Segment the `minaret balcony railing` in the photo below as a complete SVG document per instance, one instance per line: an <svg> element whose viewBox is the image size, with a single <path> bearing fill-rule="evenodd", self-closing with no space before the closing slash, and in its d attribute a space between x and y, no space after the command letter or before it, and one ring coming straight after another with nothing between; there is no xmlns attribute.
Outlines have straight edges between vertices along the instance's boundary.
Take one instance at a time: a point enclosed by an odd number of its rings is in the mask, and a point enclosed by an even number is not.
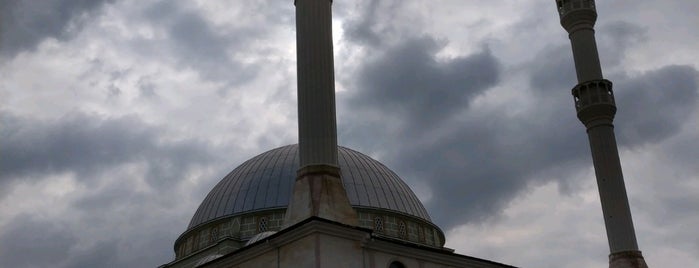
<svg viewBox="0 0 699 268"><path fill-rule="evenodd" d="M589 128L601 122L611 123L612 122L616 112L616 107L612 88L612 84L609 80L604 79L600 80L592 80L581 83L572 89L577 115L581 122ZM603 119L603 121L599 121L599 119Z"/></svg>
<svg viewBox="0 0 699 268"><path fill-rule="evenodd" d="M595 4L595 0L557 0L558 11L561 18L573 11L582 10L591 10L596 12Z"/></svg>
<svg viewBox="0 0 699 268"><path fill-rule="evenodd" d="M608 104L615 105L614 95L612 89L612 82L603 78L602 80L593 80L581 83L576 86L572 90L572 94L574 98L576 110L579 111L591 105L604 104Z"/></svg>

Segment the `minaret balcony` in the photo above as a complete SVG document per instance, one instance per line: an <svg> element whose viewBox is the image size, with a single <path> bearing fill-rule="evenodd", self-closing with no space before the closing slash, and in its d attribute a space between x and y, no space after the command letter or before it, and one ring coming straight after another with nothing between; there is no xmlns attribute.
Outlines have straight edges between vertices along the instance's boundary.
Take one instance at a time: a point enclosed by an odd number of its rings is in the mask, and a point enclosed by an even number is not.
<svg viewBox="0 0 699 268"><path fill-rule="evenodd" d="M612 121L616 112L616 108L614 96L612 88L612 82L605 79L593 80L584 82L579 84L572 89L572 94L574 98L575 105L578 117L586 126L591 120L596 119L605 118Z"/></svg>
<svg viewBox="0 0 699 268"><path fill-rule="evenodd" d="M591 10L596 12L595 4L595 0L557 0L558 11L561 18L562 18L569 13L574 11L581 10Z"/></svg>
<svg viewBox="0 0 699 268"><path fill-rule="evenodd" d="M582 29L592 29L597 19L597 14L594 0L558 0L556 1L561 23L562 26L571 34L576 31Z"/></svg>

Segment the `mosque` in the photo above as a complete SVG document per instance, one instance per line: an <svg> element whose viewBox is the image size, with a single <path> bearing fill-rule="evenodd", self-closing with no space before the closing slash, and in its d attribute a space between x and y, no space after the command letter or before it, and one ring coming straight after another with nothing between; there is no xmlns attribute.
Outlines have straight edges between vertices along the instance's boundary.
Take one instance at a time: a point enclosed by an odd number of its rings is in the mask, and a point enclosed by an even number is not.
<svg viewBox="0 0 699 268"><path fill-rule="evenodd" d="M424 207L410 188L391 170L379 162L361 153L345 147L338 147L338 161L344 188L351 207L356 213L356 224L348 224L313 216L285 228L285 221L299 166L299 145L293 144L267 151L243 163L220 181L211 191L198 208L187 229L175 243L176 260L163 267L512 267L502 264L456 254L444 247L445 237L441 229L433 223Z"/></svg>
<svg viewBox="0 0 699 268"><path fill-rule="evenodd" d="M187 228L174 243L175 259L159 268L202 267L344 267L391 268L468 267L491 268L513 267L502 263L459 254L444 246L446 238L442 230L434 224L425 208L415 194L397 174L381 163L357 151L337 145L331 15L332 0L295 0L296 12L298 89L299 143L270 150L247 160L223 178L209 193L194 214ZM602 80L600 70L599 77L582 81L574 90L578 114L584 113L580 120L591 116L585 106L595 106L585 94L598 91L604 93L603 105L613 104L610 81ZM557 0L562 23L567 30L582 25L570 15L590 15L594 10L594 0ZM622 247L621 255L614 251L610 257L610 267L648 267L644 266L626 266L628 258L643 260L637 248ZM619 239L621 244L635 246L635 237ZM571 34L575 54L575 39ZM576 59L576 67L582 62Z"/></svg>

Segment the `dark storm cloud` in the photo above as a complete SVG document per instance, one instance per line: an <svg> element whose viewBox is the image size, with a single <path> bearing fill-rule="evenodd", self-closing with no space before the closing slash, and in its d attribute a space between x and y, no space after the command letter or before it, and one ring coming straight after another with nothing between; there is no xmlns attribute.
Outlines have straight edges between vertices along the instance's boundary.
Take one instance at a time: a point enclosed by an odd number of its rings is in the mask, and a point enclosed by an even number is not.
<svg viewBox="0 0 699 268"><path fill-rule="evenodd" d="M117 211L125 205L132 204L145 204L148 199L148 193L140 192L135 190L133 185L124 183L113 183L106 186L101 190L96 190L86 194L74 202L73 207L82 211L86 212L86 223L93 224L108 224L111 219L102 214L106 211Z"/></svg>
<svg viewBox="0 0 699 268"><path fill-rule="evenodd" d="M240 78L245 77L244 66L229 55L228 49L240 48L243 44L229 40L228 36L216 30L196 9L183 7L172 1L160 1L146 8L143 15L150 25L163 29L167 34L167 43L163 44L149 40L145 40L135 46L144 46L154 50L162 49L164 44L180 66L186 66L192 68L208 79L220 79L225 78L227 74L233 78Z"/></svg>
<svg viewBox="0 0 699 268"><path fill-rule="evenodd" d="M474 110L470 104L474 97L495 87L503 75L497 57L488 50L463 57L442 60L435 57L441 48L440 43L429 37L418 37L403 33L404 39L382 42L376 39L377 25L382 23L373 14L383 12L376 9L348 23L345 39L359 46L372 46L371 51L354 73L343 80L348 89L346 98L339 97L340 134L343 141L368 152L375 148L381 148L382 160L404 177L426 183L432 192L428 210L439 225L448 229L458 224L480 221L498 214L512 200L531 186L556 179L564 193L574 191L580 182L571 181L571 174L590 167L591 161L584 128L575 116L570 89L576 84L575 71L569 44L549 45L534 55L524 71L529 81L510 91L521 96L513 99L533 99L537 104L522 113L511 115L489 111ZM626 146L660 141L682 126L682 115L694 110L697 90L694 68L670 66L629 78L619 79L617 97L621 109L635 105L642 107L658 105L649 120L669 125L667 129L655 129L644 119L633 119L621 114L619 120L630 121L616 125L623 138L628 131L638 136L619 143ZM628 23L611 23L608 27L618 35L602 44L604 48L613 46L618 57L611 62L617 65L626 51L635 42L643 40L643 30ZM654 81L665 81L667 87L676 88L673 92L648 91ZM627 112L635 117L643 108L629 108ZM632 87L639 91L633 96Z"/></svg>
<svg viewBox="0 0 699 268"><path fill-rule="evenodd" d="M104 234L108 239L102 241L88 250L72 254L71 261L64 267L135 267L156 266L172 259L172 243L179 233L185 228L187 219L195 209L181 205L191 198L189 193L178 195L169 190L159 189L147 192L135 190L132 185L116 181L109 182L105 187L90 192L71 203L72 210L79 212L79 223L88 226L121 226L130 222L137 222L138 226L130 228L119 227L118 229L127 231L124 235Z"/></svg>
<svg viewBox="0 0 699 268"><path fill-rule="evenodd" d="M581 161L587 156L584 132L575 120L572 110L551 103L555 99L541 97L541 109L536 109L530 114L523 114L513 118L498 114L485 113L471 110L466 120L450 121L460 125L450 129L438 139L430 138L431 132L409 118L404 119L411 127L403 133L389 133L396 140L392 163L396 168L421 180L429 185L432 191L432 197L428 205L431 213L441 226L448 228L468 222L477 222L498 214L500 210L529 185L542 182L546 179L557 178L563 183L563 187L570 187L566 177L558 177L581 165ZM569 112L569 116L558 116L562 111Z"/></svg>
<svg viewBox="0 0 699 268"><path fill-rule="evenodd" d="M381 107L380 112L382 117L409 117L421 124L438 124L442 121L448 120L450 115L467 107L473 98L498 82L501 74L500 64L487 47L482 48L481 52L466 56L440 58L436 55L446 44L446 40L438 40L431 36L405 33L386 22L392 16L386 10L394 9L401 2L393 1L369 1L359 16L347 19L343 25L345 34L343 38L351 44L371 48L369 53L359 66L353 76L340 78L354 90L348 94L348 104L354 111L358 107ZM386 36L394 34L403 38L394 42Z"/></svg>
<svg viewBox="0 0 699 268"><path fill-rule="evenodd" d="M205 143L191 140L165 142L160 139L165 133L163 129L148 125L133 117L107 118L79 113L73 113L52 121L45 121L16 116L3 111L0 115L4 126L0 130L0 146L2 153L0 164L0 182L4 183L22 177L41 177L48 174L70 171L76 173L78 179L90 183L95 176L121 164L130 163L146 163L148 167L148 182L153 185L166 185L183 179L182 172L192 165L205 162L212 157Z"/></svg>
<svg viewBox="0 0 699 268"><path fill-rule="evenodd" d="M549 45L537 54L536 58L540 60L527 67L531 70L530 83L533 90L554 92L572 88L577 83L572 55L572 50L569 42L555 45ZM597 35L598 48L604 69L618 66L624 57L627 50L635 44L646 39L645 30L638 26L627 22L617 21L598 26Z"/></svg>
<svg viewBox="0 0 699 268"><path fill-rule="evenodd" d="M573 172L590 166L590 158L583 127L575 117L568 90L545 88L536 95L538 106L526 114L510 118L471 111L472 116L457 130L452 131L433 143L417 143L412 140L428 139L429 131L425 131L411 118L403 118L412 127L405 130L411 134L393 133L389 134L400 149L392 157L396 167L410 174L419 174L432 188L433 196L428 205L435 218L447 227L492 216L531 184L541 183L546 179L556 179L564 189L570 191L577 183L569 180ZM624 85L617 96L623 112L617 120L617 131L621 146L634 146L662 141L681 127L688 113L695 109L697 91L696 70L689 67L670 66L627 80L620 79L619 84ZM674 92L658 91L654 81L670 81L667 86ZM550 67L549 72L556 73L556 65L543 64ZM412 137L408 139L395 138L400 136Z"/></svg>
<svg viewBox="0 0 699 268"><path fill-rule="evenodd" d="M613 73L608 77L614 84L618 109L616 131L620 145L631 147L651 142L658 142L677 132L689 114L696 108L697 96L697 72L692 66L668 66L630 77L626 74ZM536 57L547 60L537 62L531 65L530 85L533 90L546 94L556 94L558 99L571 97L570 95L564 96L563 92L567 93L577 82L569 44L556 46L549 46ZM614 22L600 26L600 53L609 54L609 57L602 57L610 66L603 67L613 67L621 62L627 49L635 43L645 40L645 32L642 28L626 22ZM569 113L569 102L552 102L551 105L557 105L562 113Z"/></svg>
<svg viewBox="0 0 699 268"><path fill-rule="evenodd" d="M71 248L77 244L77 238L73 236L65 226L60 226L47 221L37 219L24 215L16 218L12 221L0 231L0 267L55 267L65 259L69 255Z"/></svg>
<svg viewBox="0 0 699 268"><path fill-rule="evenodd" d="M615 85L615 95L619 111L617 115L617 135L620 144L631 147L648 143L658 142L678 132L692 112L696 109L699 90L698 80L699 74L692 66L668 66L659 69L647 72L637 77L618 79Z"/></svg>
<svg viewBox="0 0 699 268"><path fill-rule="evenodd" d="M105 268L110 267L135 267L133 266L125 266L121 263L118 262L117 255L117 245L112 241L107 242L101 242L89 248L86 252L82 252L74 255L69 259L64 267L73 267L77 268L90 267L101 267Z"/></svg>
<svg viewBox="0 0 699 268"><path fill-rule="evenodd" d="M50 220L39 219L35 217L24 215L19 216L11 220L0 232L0 267L26 268L41 267L72 268L97 267L154 267L172 258L172 251L170 246L176 235L175 231L183 227L176 225L177 219L169 219L162 215L158 217L153 215L147 215L153 213L143 209L137 209L135 205L124 213L118 214L105 210L98 215L112 221L103 226L115 226L104 231L113 231L112 235L101 235L88 237L85 242L79 239L80 233L76 233L74 228L70 228L65 218ZM127 217L136 217L139 226L134 226L138 230L130 230L130 233L116 233L124 228L115 225ZM91 222L79 221L84 225L82 230L95 230Z"/></svg>
<svg viewBox="0 0 699 268"><path fill-rule="evenodd" d="M497 84L501 75L500 64L487 48L476 54L443 60L436 57L441 47L434 39L427 37L404 39L395 46L381 47L360 66L347 106L352 108L352 118L345 121L351 131L341 131L343 138L351 144L362 144L373 143L374 137L392 137L383 144L388 154L384 160L402 173L427 182L432 189L433 195L429 210L442 226L449 227L465 218L481 217L503 202L498 191L513 192L526 182L513 180L509 173L514 173L526 163L516 164L514 154L507 154L498 148L505 147L492 138L507 122L492 115L483 115L473 128L469 122L463 126L455 126L453 115L468 109L473 98ZM448 131L446 136L435 139L434 130ZM398 123L401 127L391 130L380 125ZM498 163L512 163L506 168L498 168Z"/></svg>
<svg viewBox="0 0 699 268"><path fill-rule="evenodd" d="M5 0L0 0L0 55L7 55L11 57L22 51L35 49L36 45L46 38L55 38L62 40L69 38L86 22L89 14L100 8L106 3L114 2L110 0L71 0L37 1Z"/></svg>
<svg viewBox="0 0 699 268"><path fill-rule="evenodd" d="M142 15L149 25L163 30L167 35L166 40L135 40L133 44L134 49L142 50L146 53L162 54L165 48L167 57L175 59L179 66L192 68L207 80L228 81L227 88L244 83L252 79L257 75L258 63L250 60L256 49L261 49L260 42L267 39L275 32L274 28L283 23L289 24L293 17L293 11L288 7L277 4L271 4L272 1L256 1L247 5L249 9L259 11L256 15L263 17L264 24L252 23L242 20L238 23L221 26L216 26L208 19L203 11L195 7L188 6L180 2L166 1L159 1L145 8Z"/></svg>
<svg viewBox="0 0 699 268"><path fill-rule="evenodd" d="M445 60L436 59L436 55L440 47L434 39L424 37L406 40L395 47L386 48L384 52L379 52L360 67L359 79L356 86L359 96L349 104L355 107L360 105L375 106L382 106L385 112L404 115L418 121L423 124L434 123L447 119L452 112L466 108L472 98L495 84L499 78L499 63L486 48L482 53Z"/></svg>
<svg viewBox="0 0 699 268"><path fill-rule="evenodd" d="M542 94L555 94L571 89L576 81L576 75L570 45L560 45L556 46L548 46L537 54L535 57L539 59L547 59L527 65L530 72L529 81L531 89Z"/></svg>
<svg viewBox="0 0 699 268"><path fill-rule="evenodd" d="M228 53L227 49L234 49L242 47L241 41L246 40L230 40L225 36L213 30L211 26L198 14L191 12L186 12L178 14L168 14L174 19L168 26L168 32L174 46L174 54L180 56L180 63L186 65L191 66L198 70L204 77L211 78L220 78L228 76L239 79L250 75L243 65L235 59ZM240 36L245 36L245 33L236 33Z"/></svg>
<svg viewBox="0 0 699 268"><path fill-rule="evenodd" d="M69 114L54 120L39 120L2 112L0 118L4 126L0 130L0 188L8 189L12 182L38 180L60 172L70 172L90 190L84 191L74 190L69 201L64 201L66 215L43 220L21 216L7 219L8 227L0 231L0 267L130 267L155 266L172 257L171 243L186 224L186 219L194 209L185 205L194 193L175 194L177 187L196 167L217 168L213 149L205 143L193 140L174 141L162 139L168 133L162 128L149 125L134 117L107 118L80 113ZM76 228L82 228L88 233L100 233L86 240L83 233L75 233ZM133 182L139 180L146 181L148 188ZM131 164L140 170L129 172ZM136 221L138 226L124 226ZM114 233L102 233L111 231L113 225Z"/></svg>

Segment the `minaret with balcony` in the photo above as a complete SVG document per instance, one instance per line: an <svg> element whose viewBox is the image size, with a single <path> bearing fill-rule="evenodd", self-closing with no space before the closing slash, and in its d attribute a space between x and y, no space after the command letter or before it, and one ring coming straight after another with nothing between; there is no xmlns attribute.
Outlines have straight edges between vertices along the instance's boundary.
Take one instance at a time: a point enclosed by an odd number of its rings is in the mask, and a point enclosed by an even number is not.
<svg viewBox="0 0 699 268"><path fill-rule="evenodd" d="M613 122L616 111L615 101L611 82L603 78L595 37L594 27L597 17L595 0L556 0L561 24L569 34L573 53L578 83L572 90L577 116L586 128L589 140L600 197L610 251L609 260L609 268L643 268L647 266L638 246L630 210L615 138Z"/></svg>

